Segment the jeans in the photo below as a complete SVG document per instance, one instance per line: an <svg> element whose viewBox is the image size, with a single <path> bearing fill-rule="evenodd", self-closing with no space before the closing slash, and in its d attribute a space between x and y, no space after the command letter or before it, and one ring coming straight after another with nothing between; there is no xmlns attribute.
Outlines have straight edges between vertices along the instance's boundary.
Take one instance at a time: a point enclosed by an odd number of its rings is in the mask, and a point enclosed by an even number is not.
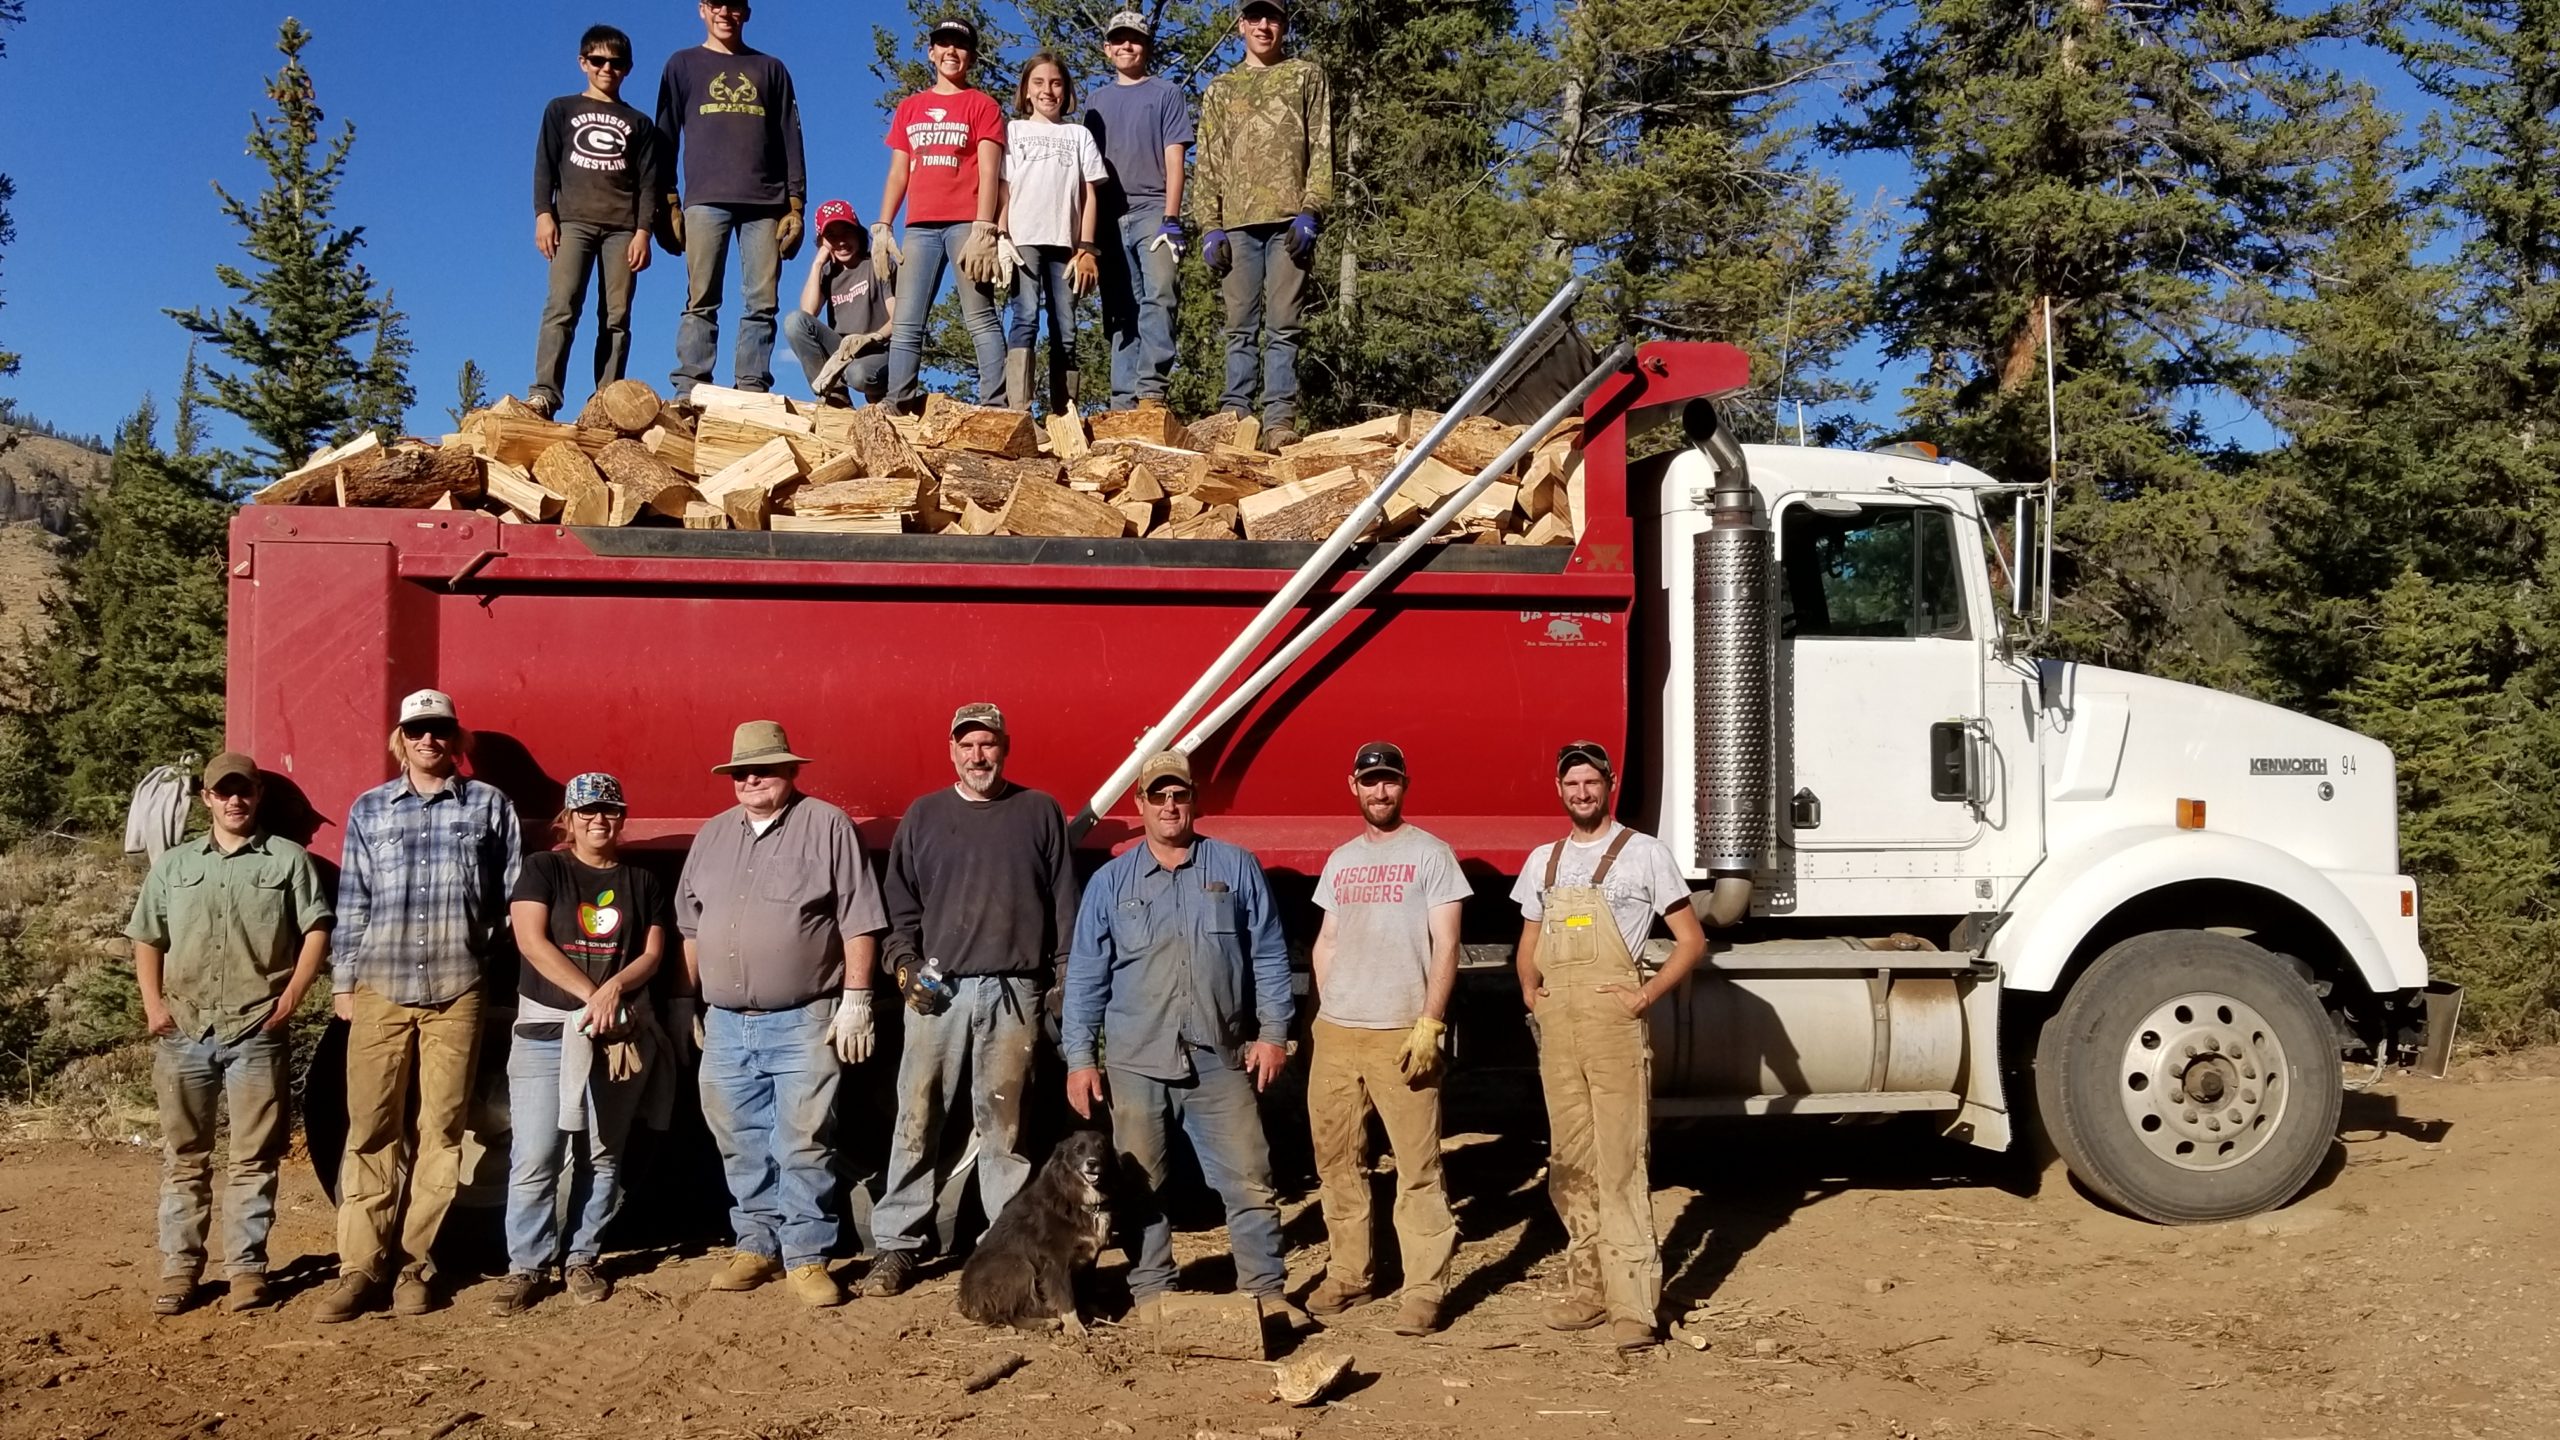
<svg viewBox="0 0 2560 1440"><path fill-rule="evenodd" d="M737 1250L783 1261L790 1269L822 1260L838 1241L839 1223L825 1208L833 1183L833 1152L828 1132L842 1068L826 1037L839 1000L830 994L791 1010L755 1014L712 1007L704 1014L706 1034L699 1079L704 1114L718 1146L732 1200L731 1221Z"/></svg>
<svg viewBox="0 0 2560 1440"><path fill-rule="evenodd" d="M902 243L903 263L896 285L888 369L888 398L892 404L911 405L920 401L919 380L928 321L947 263L956 264L959 248L967 241L972 223L921 224L909 223ZM1003 330L992 289L960 276L956 278L964 324L971 339L976 367L977 396L981 404L999 404L1005 351Z"/></svg>
<svg viewBox="0 0 2560 1440"><path fill-rule="evenodd" d="M1308 274L1307 267L1287 254L1287 223L1226 230L1233 263L1221 283L1225 317L1225 386L1219 408L1247 414L1252 410L1257 369L1261 378L1261 419L1263 432L1294 425L1298 392L1296 358L1303 331L1301 310ZM1263 341L1257 363L1257 333Z"/></svg>
<svg viewBox="0 0 2560 1440"><path fill-rule="evenodd" d="M829 361L843 339L825 320L795 308L784 317L783 332L807 376L813 378ZM843 372L838 384L876 404L884 395L887 359L885 351L875 351L855 359Z"/></svg>
<svg viewBox="0 0 2560 1440"><path fill-rule="evenodd" d="M991 1223L1030 1178L1031 1165L1020 1149L1023 1099L1031 1083L1034 1047L1040 1026L1042 983L1034 976L957 976L953 1000L941 1014L929 1016L903 1009L904 1045L897 1080L897 1110L884 1193L873 1209L874 1244L881 1250L917 1250L927 1241L938 1186L936 1159L945 1116L956 1099L963 1070L969 1072L971 1117L979 1145L975 1168L981 1206Z"/></svg>
<svg viewBox="0 0 2560 1440"><path fill-rule="evenodd" d="M719 310L725 289L728 252L733 235L739 246L744 307L734 349L732 386L743 391L765 392L771 389L770 358L774 340L780 265L777 229L782 207L689 205L683 209L687 298L677 329L677 364L670 377L675 399L687 398L696 384L710 383L718 340Z"/></svg>
<svg viewBox="0 0 2560 1440"><path fill-rule="evenodd" d="M1408 1031L1340 1027L1320 1018L1314 1024L1307 1102L1330 1252L1327 1280L1353 1291L1368 1291L1374 1278L1371 1192L1366 1153L1366 1115L1374 1108L1383 1124L1395 1162L1396 1188L1393 1217L1404 1277L1404 1295L1437 1304L1443 1299L1457 1235L1441 1172L1441 1089L1437 1080L1419 1087L1406 1082L1398 1062Z"/></svg>
<svg viewBox="0 0 2560 1440"><path fill-rule="evenodd" d="M1113 1066L1108 1072L1114 1148L1144 1175L1147 1190L1130 1221L1142 1230L1128 1282L1134 1299L1143 1300L1172 1288L1176 1275L1169 1221L1157 1198L1168 1176L1169 1124L1179 1124L1189 1139L1207 1182L1224 1200L1239 1292L1255 1296L1279 1296L1286 1278L1276 1194L1252 1081L1242 1070L1221 1066L1213 1054L1200 1052L1201 1071L1195 1079L1167 1082Z"/></svg>
<svg viewBox="0 0 2560 1440"><path fill-rule="evenodd" d="M348 1130L341 1168L338 1231L340 1273L382 1282L396 1225L403 1273L426 1273L429 1254L459 1185L462 1140L480 1034L482 995L477 988L441 1005L409 1006L390 1001L368 985L357 986L347 1049ZM408 1127L409 1091L416 1089L414 1138ZM405 1207L399 1182L406 1172Z"/></svg>
<svg viewBox="0 0 2560 1440"><path fill-rule="evenodd" d="M1068 373L1073 366L1076 303L1069 272L1074 250L1072 246L1024 245L1019 247L1025 265L1016 273L1007 342L1009 350L1028 351L1036 347L1041 311L1046 306L1050 339L1044 404L1049 413L1058 413L1073 397L1068 394ZM1031 409L1031 395L1008 396L1015 408Z"/></svg>
<svg viewBox="0 0 2560 1440"><path fill-rule="evenodd" d="M527 398L556 410L562 401L567 362L591 278L601 278L599 324L594 353L593 382L598 387L625 376L630 340L630 311L636 278L628 263L628 246L634 232L585 222L561 222L558 247L549 265L549 288L539 327L534 379Z"/></svg>
<svg viewBox="0 0 2560 1440"><path fill-rule="evenodd" d="M154 1045L154 1085L163 1133L164 1164L159 1213L159 1239L165 1275L196 1277L203 1273L212 1209L212 1168L218 1106L227 1108L230 1126L229 1161L224 1189L223 1242L225 1270L232 1276L265 1273L281 1158L288 1142L289 1046L285 1031L255 1032L227 1046L211 1037L162 1037Z"/></svg>
<svg viewBox="0 0 2560 1440"><path fill-rule="evenodd" d="M1114 219L1106 214L1105 220L1116 225L1116 244L1107 238L1100 248L1100 293L1103 324L1111 352L1111 409L1130 409L1140 398L1165 399L1177 355L1176 300L1178 292L1178 260L1173 248L1154 245L1164 220L1161 202L1132 207Z"/></svg>
<svg viewBox="0 0 2560 1440"><path fill-rule="evenodd" d="M558 1193L564 1157L569 1163L567 1265L593 1264L600 1256L600 1235L621 1205L618 1165L643 1086L639 1076L617 1083L608 1078L600 1052L590 1070L588 1130L564 1133L558 1126L561 1057L564 1043L593 1044L583 1037L543 1040L513 1035L507 1067L512 1133L505 1233L510 1271L520 1274L541 1274L562 1252L562 1229Z"/></svg>

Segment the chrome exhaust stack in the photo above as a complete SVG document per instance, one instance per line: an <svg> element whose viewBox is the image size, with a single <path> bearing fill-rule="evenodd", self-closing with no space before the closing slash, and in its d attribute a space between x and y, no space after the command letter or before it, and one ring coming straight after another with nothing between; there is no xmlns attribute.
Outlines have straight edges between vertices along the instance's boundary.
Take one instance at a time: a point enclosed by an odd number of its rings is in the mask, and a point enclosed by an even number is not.
<svg viewBox="0 0 2560 1440"><path fill-rule="evenodd" d="M1716 466L1709 525L1694 541L1693 697L1698 864L1715 876L1702 916L1712 926L1729 928L1748 914L1753 875L1774 859L1774 640L1771 608L1772 534L1760 518L1744 454L1715 402L1697 399L1685 407L1681 423L1692 445Z"/></svg>

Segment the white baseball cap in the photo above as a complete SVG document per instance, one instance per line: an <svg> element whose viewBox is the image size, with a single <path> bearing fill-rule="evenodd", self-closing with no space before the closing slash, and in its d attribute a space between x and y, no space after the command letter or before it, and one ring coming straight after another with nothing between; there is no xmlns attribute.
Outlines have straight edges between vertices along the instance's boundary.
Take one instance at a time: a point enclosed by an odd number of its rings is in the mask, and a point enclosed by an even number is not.
<svg viewBox="0 0 2560 1440"><path fill-rule="evenodd" d="M397 723L404 725L421 720L441 720L459 725L455 705L449 694L433 689L423 689L407 695L400 704Z"/></svg>

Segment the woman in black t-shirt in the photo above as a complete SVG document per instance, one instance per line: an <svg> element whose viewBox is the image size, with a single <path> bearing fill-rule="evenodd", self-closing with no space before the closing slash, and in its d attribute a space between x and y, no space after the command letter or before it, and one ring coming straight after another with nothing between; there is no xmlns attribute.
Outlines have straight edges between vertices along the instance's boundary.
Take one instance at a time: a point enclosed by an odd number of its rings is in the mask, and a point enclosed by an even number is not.
<svg viewBox="0 0 2560 1440"><path fill-rule="evenodd" d="M600 1235L619 1205L618 1159L639 1101L641 1077L610 1078L603 1046L629 1036L632 1012L648 1003L647 987L670 943L663 892L654 875L621 859L619 846L626 810L617 779L599 772L573 777L555 827L561 847L526 859L512 896L511 917L521 957L518 1015L507 1064L513 1133L505 1230L510 1265L491 1308L498 1316L519 1313L535 1299L563 1242L555 1199L565 1158L570 1164L565 1279L571 1297L590 1304L609 1297L610 1285L597 1268Z"/></svg>

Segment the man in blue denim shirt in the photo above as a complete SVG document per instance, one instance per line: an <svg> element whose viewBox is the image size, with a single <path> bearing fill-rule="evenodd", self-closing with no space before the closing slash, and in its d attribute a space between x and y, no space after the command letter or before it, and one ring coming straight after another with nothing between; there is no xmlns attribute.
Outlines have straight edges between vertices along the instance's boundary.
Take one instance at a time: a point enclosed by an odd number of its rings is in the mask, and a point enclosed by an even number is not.
<svg viewBox="0 0 2560 1440"><path fill-rule="evenodd" d="M1285 944L1262 870L1249 851L1194 833L1198 801L1187 756L1166 751L1148 760L1138 777L1148 838L1099 869L1085 893L1073 939L1063 1003L1062 1029L1069 1105L1088 1120L1105 1096L1105 1063L1114 1146L1144 1174L1149 1191L1130 1220L1142 1229L1129 1282L1143 1317L1175 1278L1170 1224L1153 1196L1166 1180L1169 1123L1183 1126L1209 1183L1224 1199L1239 1288L1301 1325L1305 1317L1280 1297L1286 1276L1276 1198L1255 1093L1280 1075L1294 1006Z"/></svg>

